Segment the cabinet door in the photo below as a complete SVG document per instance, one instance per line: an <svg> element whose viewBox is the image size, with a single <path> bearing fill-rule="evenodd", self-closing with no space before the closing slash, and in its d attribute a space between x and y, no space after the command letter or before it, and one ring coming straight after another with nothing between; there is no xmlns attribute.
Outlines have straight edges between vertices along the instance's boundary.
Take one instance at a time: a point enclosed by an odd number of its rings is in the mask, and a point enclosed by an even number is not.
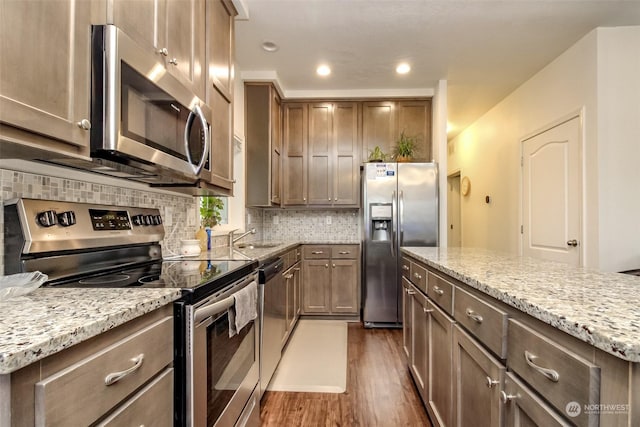
<svg viewBox="0 0 640 427"><path fill-rule="evenodd" d="M395 103L390 101L385 101L381 102L364 102L362 116L362 133L363 143L362 160L367 161L370 152L378 145L384 153L388 155L392 154L394 145L397 138L395 134Z"/></svg>
<svg viewBox="0 0 640 427"><path fill-rule="evenodd" d="M159 59L163 57L159 52L163 48L167 48L166 31L164 31L164 24L167 13L167 2L170 0L111 0L112 18L107 17L107 22L115 25L130 37L143 47L147 48L157 54Z"/></svg>
<svg viewBox="0 0 640 427"><path fill-rule="evenodd" d="M234 48L234 18L237 13L230 0L213 0L206 2L207 13L206 38L208 44L207 53L208 51L207 67L210 85L215 87L229 98L233 97L233 64L234 60L233 56Z"/></svg>
<svg viewBox="0 0 640 427"><path fill-rule="evenodd" d="M452 386L453 378L452 348L453 342L453 327L454 321L430 301L429 306L430 313L429 330L429 341L428 345L430 366L429 370L430 374L428 392L428 401L427 406L435 426L452 426L453 408L452 404L453 390Z"/></svg>
<svg viewBox="0 0 640 427"><path fill-rule="evenodd" d="M293 270L294 290L294 305L295 309L294 318L295 318L294 323L297 321L302 311L302 299L301 278L300 271L301 273L300 262L294 266Z"/></svg>
<svg viewBox="0 0 640 427"><path fill-rule="evenodd" d="M270 117L271 143L271 202L277 204L281 204L281 183L280 179L281 175L282 132L282 119L281 102L276 90L271 87L271 103L270 107L271 111Z"/></svg>
<svg viewBox="0 0 640 427"><path fill-rule="evenodd" d="M308 200L310 205L327 205L332 203L332 199L333 187L332 183L333 161L332 120L332 115L333 105L329 103L313 103L308 106L309 112L308 159Z"/></svg>
<svg viewBox="0 0 640 427"><path fill-rule="evenodd" d="M168 54L166 58L166 66L169 72L181 79L192 92L204 100L205 96L205 41L206 37L205 26L205 0L166 0L166 17L158 25L159 33L165 33L166 47Z"/></svg>
<svg viewBox="0 0 640 427"><path fill-rule="evenodd" d="M333 259L332 264L331 291L331 300L332 298L331 309L332 313L354 314L358 314L358 260L352 259Z"/></svg>
<svg viewBox="0 0 640 427"><path fill-rule="evenodd" d="M3 1L0 5L0 100L0 123L46 136L72 145L61 144L59 148L88 155L89 131L77 126L81 120L90 119L90 66L91 2L82 1L68 2L36 1ZM3 135L11 129L1 129Z"/></svg>
<svg viewBox="0 0 640 427"><path fill-rule="evenodd" d="M333 111L333 144L335 148L335 157L333 171L333 204L341 206L359 206L360 170L360 141L358 129L359 105L353 101L348 103L335 103Z"/></svg>
<svg viewBox="0 0 640 427"><path fill-rule="evenodd" d="M287 340L293 328L294 323L295 319L295 302L294 275L292 269L287 270L283 275L285 287L286 298L286 307L285 311L286 321L286 334L283 340L282 345L286 344L286 340Z"/></svg>
<svg viewBox="0 0 640 427"><path fill-rule="evenodd" d="M405 277L402 277L403 295L402 293L403 303L403 349L409 365L412 359L412 353L411 349L413 324L412 323L412 298L410 294L411 284Z"/></svg>
<svg viewBox="0 0 640 427"><path fill-rule="evenodd" d="M429 350L428 332L429 314L426 297L413 287L410 291L412 295L412 357L410 367L423 402L427 401L428 382Z"/></svg>
<svg viewBox="0 0 640 427"><path fill-rule="evenodd" d="M307 104L283 104L284 121L283 134L283 148L284 152L282 178L283 178L283 201L285 205L307 205L307 130L308 108Z"/></svg>
<svg viewBox="0 0 640 427"><path fill-rule="evenodd" d="M233 126L232 119L233 110L231 100L228 99L214 87L211 98L211 106L214 113L212 117L211 130L211 147L209 155L211 174L210 182L217 186L229 190L232 194L233 188L233 151L232 130Z"/></svg>
<svg viewBox="0 0 640 427"><path fill-rule="evenodd" d="M502 365L460 328L457 324L454 328L454 343L453 354L455 378L454 384L455 420L455 425L459 427L473 426L482 427L499 427L503 425L503 406L500 400L500 391L503 380L505 369ZM488 388L489 380L493 386Z"/></svg>
<svg viewBox="0 0 640 427"><path fill-rule="evenodd" d="M397 104L397 130L393 140L396 141L400 134L404 131L405 135L416 138L417 148L414 156L414 160L425 161L431 161L432 157L431 148L431 100L418 100L416 101L399 101Z"/></svg>
<svg viewBox="0 0 640 427"><path fill-rule="evenodd" d="M552 427L567 427L572 425L559 415L523 383L518 380L511 372L506 374L504 390L506 398L509 400L505 405L505 424L510 427L533 427L537 426Z"/></svg>
<svg viewBox="0 0 640 427"><path fill-rule="evenodd" d="M303 263L303 313L310 314L326 314L330 313L331 305L331 270L329 266L330 259L322 260L305 260Z"/></svg>

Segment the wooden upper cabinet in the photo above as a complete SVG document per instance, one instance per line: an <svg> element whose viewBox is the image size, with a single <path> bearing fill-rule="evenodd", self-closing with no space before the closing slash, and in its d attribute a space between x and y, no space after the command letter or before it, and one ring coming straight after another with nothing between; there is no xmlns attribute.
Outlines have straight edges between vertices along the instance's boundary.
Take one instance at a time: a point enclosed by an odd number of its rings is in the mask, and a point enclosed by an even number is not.
<svg viewBox="0 0 640 427"><path fill-rule="evenodd" d="M87 155L89 150L89 132L79 127L77 123L84 119L90 120L90 68L91 1L63 2L3 1L0 6L0 135L27 145L73 154ZM11 155L9 148L3 144L0 153L2 157Z"/></svg>
<svg viewBox="0 0 640 427"><path fill-rule="evenodd" d="M271 156L271 202L276 205L281 204L281 192L282 138L282 108L280 98L275 88L272 88L271 105L270 104L271 112L270 118L271 120L271 146L270 150Z"/></svg>
<svg viewBox="0 0 640 427"><path fill-rule="evenodd" d="M233 121L233 109L231 101L222 93L214 88L210 96L210 105L213 111L211 127L211 148L209 154L211 176L209 180L210 183L225 190L225 193L230 196L233 195L233 186L234 182L233 173Z"/></svg>
<svg viewBox="0 0 640 427"><path fill-rule="evenodd" d="M417 151L413 161L431 161L432 157L431 150L431 100L422 100L367 102L363 102L362 125L362 139L363 143L362 160L366 162L370 153L377 145L388 156L387 161L394 161L391 157L394 153L397 141L403 130L407 136L415 137L417 141Z"/></svg>
<svg viewBox="0 0 640 427"><path fill-rule="evenodd" d="M416 101L399 101L397 104L397 129L395 139L399 137L400 133L404 131L407 136L416 138L417 148L414 158L415 161L423 161L428 162L432 160L431 139L431 100L418 100Z"/></svg>
<svg viewBox="0 0 640 427"><path fill-rule="evenodd" d="M333 117L333 138L335 150L333 181L333 204L341 206L358 206L360 190L360 148L359 123L360 111L359 104L355 102L343 102L334 104Z"/></svg>
<svg viewBox="0 0 640 427"><path fill-rule="evenodd" d="M363 161L367 160L371 151L378 145L384 153L388 155L392 153L396 138L395 133L395 103L390 101L383 101L381 102L364 102L362 108L363 108L362 117L362 128L363 146L362 157Z"/></svg>
<svg viewBox="0 0 640 427"><path fill-rule="evenodd" d="M282 175L283 203L286 205L307 205L307 149L308 127L308 105L304 103L292 103L290 104L283 104L283 118L284 122L283 131L283 165Z"/></svg>
<svg viewBox="0 0 640 427"><path fill-rule="evenodd" d="M308 203L312 205L324 205L331 204L333 189L332 182L333 162L332 115L333 105L330 103L311 103L309 109L308 164Z"/></svg>
<svg viewBox="0 0 640 427"><path fill-rule="evenodd" d="M112 4L113 16L108 21L119 27L137 42L153 51L164 64L168 71L178 79L195 94L205 101L206 97L206 60L205 47L206 43L205 14L205 0L110 0Z"/></svg>
<svg viewBox="0 0 640 427"><path fill-rule="evenodd" d="M209 55L207 62L208 68L209 83L216 87L217 89L231 98L233 91L234 61L234 17L238 14L230 0L215 0L206 2L207 12L207 25L208 33L207 42L208 44L207 51Z"/></svg>

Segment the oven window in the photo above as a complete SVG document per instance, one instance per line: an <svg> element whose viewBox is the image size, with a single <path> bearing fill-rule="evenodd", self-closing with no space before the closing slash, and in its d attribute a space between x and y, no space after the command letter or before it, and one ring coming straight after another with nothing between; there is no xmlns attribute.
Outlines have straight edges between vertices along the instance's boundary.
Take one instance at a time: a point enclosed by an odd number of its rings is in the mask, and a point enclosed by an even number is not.
<svg viewBox="0 0 640 427"><path fill-rule="evenodd" d="M207 329L207 342L208 348L207 365L207 425L213 425L220 416L249 372L256 358L255 339L255 324L253 320L238 333L229 339L229 319L228 312L224 311Z"/></svg>

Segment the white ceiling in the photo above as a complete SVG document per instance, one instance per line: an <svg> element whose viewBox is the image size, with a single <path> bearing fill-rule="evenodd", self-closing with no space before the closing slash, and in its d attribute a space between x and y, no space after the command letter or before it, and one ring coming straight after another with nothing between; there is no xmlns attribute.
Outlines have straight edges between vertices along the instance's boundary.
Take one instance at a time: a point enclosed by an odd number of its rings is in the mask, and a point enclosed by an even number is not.
<svg viewBox="0 0 640 427"><path fill-rule="evenodd" d="M448 81L448 120L452 127L450 138L470 124L592 29L601 26L640 25L640 0L614 1L557 0L535 1L516 0L494 1L483 0L445 1L417 0L239 0L246 8L249 19L236 21L236 62L241 73L261 71L275 73L286 96L324 97L331 96L360 96L367 93L423 94L431 92L440 78ZM410 63L412 70L408 75L400 76L395 73L395 66L402 61ZM320 63L329 64L333 70L330 76L322 78L314 73ZM266 53L260 46L265 41L275 42L280 49L273 53Z"/></svg>

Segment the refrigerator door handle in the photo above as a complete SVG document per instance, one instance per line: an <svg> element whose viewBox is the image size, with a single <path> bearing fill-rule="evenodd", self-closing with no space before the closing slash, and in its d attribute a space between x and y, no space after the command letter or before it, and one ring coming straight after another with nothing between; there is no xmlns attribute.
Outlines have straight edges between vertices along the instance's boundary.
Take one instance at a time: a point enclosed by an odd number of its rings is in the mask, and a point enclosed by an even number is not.
<svg viewBox="0 0 640 427"><path fill-rule="evenodd" d="M396 222L397 212L396 197L396 193L397 192L393 191L391 196L392 204L392 216L391 220L392 224L392 229L391 250L391 254L394 259L396 255L395 253L396 237L397 233Z"/></svg>
<svg viewBox="0 0 640 427"><path fill-rule="evenodd" d="M403 235L404 209L403 191L401 190L399 193L399 247L403 246Z"/></svg>

